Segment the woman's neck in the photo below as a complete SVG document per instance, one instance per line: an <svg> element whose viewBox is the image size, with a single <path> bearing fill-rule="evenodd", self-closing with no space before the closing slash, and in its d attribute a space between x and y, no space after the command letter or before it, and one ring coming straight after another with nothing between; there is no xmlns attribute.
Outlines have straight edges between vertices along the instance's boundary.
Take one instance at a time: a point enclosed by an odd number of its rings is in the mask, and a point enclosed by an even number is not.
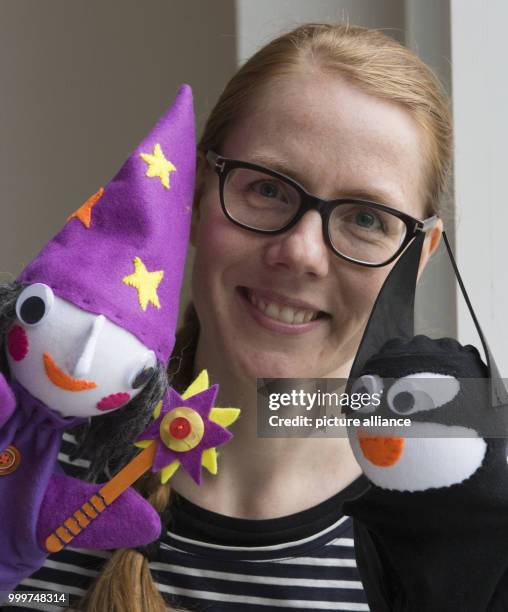
<svg viewBox="0 0 508 612"><path fill-rule="evenodd" d="M233 373L225 370L224 362L210 360L207 369L212 383L221 383L216 405L220 407L237 407L241 409L240 417L230 428L234 436L232 440L219 449L219 464L218 475L212 476L204 469L202 483L199 487L180 469L171 480L173 489L194 503L209 510L231 516L254 519L273 518L298 512L318 504L340 491L360 475L361 471L352 453L345 430L341 437L327 438L260 438L257 432L257 402L256 381L242 380ZM207 362L200 353L198 346L194 371L199 372ZM344 364L347 371L351 364Z"/></svg>

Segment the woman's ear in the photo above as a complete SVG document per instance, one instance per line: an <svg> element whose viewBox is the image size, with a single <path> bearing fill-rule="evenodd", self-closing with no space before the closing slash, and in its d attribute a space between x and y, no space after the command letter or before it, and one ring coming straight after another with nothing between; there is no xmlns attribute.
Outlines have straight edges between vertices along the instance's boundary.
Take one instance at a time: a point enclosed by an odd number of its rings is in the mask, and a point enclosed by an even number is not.
<svg viewBox="0 0 508 612"><path fill-rule="evenodd" d="M197 232L197 227L199 222L200 214L199 208L207 165L205 154L201 151L198 150L196 160L196 178L192 211L190 235L190 244L195 247Z"/></svg>
<svg viewBox="0 0 508 612"><path fill-rule="evenodd" d="M443 225L442 220L438 218L433 228L428 231L422 248L418 272L418 278L419 278L430 258L436 250L440 242L443 231Z"/></svg>

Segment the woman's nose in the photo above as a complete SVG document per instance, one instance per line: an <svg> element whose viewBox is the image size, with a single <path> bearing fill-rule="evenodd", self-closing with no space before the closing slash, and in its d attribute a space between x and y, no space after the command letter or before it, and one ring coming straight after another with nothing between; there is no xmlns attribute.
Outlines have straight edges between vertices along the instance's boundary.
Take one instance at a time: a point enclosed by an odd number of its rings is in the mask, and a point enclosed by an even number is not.
<svg viewBox="0 0 508 612"><path fill-rule="evenodd" d="M94 320L82 342L76 347L74 362L70 372L73 377L78 378L82 378L90 372L97 346L97 342L105 322L105 317L102 315L98 315Z"/></svg>
<svg viewBox="0 0 508 612"><path fill-rule="evenodd" d="M270 266L286 268L299 275L307 274L318 277L327 276L329 268L329 250L324 242L322 221L321 217L317 211L308 211L293 228L279 235L268 238L268 247L265 253L265 261Z"/></svg>

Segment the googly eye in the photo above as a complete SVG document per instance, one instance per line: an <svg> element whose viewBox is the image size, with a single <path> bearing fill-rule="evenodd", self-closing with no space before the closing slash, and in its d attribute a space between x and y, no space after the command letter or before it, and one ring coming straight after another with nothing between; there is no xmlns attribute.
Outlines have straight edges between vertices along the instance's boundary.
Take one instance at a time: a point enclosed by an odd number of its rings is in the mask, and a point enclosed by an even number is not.
<svg viewBox="0 0 508 612"><path fill-rule="evenodd" d="M28 326L35 326L41 324L47 316L53 306L54 300L54 295L52 289L47 285L40 283L36 283L25 288L19 296L16 303L16 315L20 322Z"/></svg>
<svg viewBox="0 0 508 612"><path fill-rule="evenodd" d="M363 375L356 380L352 386L350 395L357 394L368 394L371 398L371 403L363 403L359 411L368 413L376 410L379 405L379 398L383 392L384 387L382 378L377 375ZM377 401L373 400L377 394Z"/></svg>
<svg viewBox="0 0 508 612"><path fill-rule="evenodd" d="M427 395L423 395L407 390L401 390L393 396L390 408L399 414L410 414L415 411L417 400L417 396L420 395L420 407L423 406L422 398L426 404L426 409L431 409L435 406Z"/></svg>
<svg viewBox="0 0 508 612"><path fill-rule="evenodd" d="M363 375L355 381L352 387L352 392L359 393L366 393L370 394L383 392L383 382L381 378L377 375Z"/></svg>
<svg viewBox="0 0 508 612"><path fill-rule="evenodd" d="M156 368L156 358L153 351L148 351L145 356L143 364L134 371L129 380L129 386L133 389L139 389L147 384L155 374Z"/></svg>
<svg viewBox="0 0 508 612"><path fill-rule="evenodd" d="M431 410L449 403L458 393L460 389L459 381L455 377L428 372L430 373L420 373L405 377L395 382L387 392L387 404L393 412L402 415L409 415L418 412Z"/></svg>

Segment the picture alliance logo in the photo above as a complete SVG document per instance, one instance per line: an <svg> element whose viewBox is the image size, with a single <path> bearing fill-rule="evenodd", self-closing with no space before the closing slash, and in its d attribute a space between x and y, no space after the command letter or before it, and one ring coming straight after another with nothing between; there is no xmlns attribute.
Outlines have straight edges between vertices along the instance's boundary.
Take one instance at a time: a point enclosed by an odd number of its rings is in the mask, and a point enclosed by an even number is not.
<svg viewBox="0 0 508 612"><path fill-rule="evenodd" d="M370 428L377 427L410 427L412 423L410 418L387 418L376 415L365 416L361 418L355 417L336 416L314 417L302 415L296 415L292 417L282 417L272 413L268 420L270 427L277 428L310 428L319 429L334 428L357 427L366 427Z"/></svg>

